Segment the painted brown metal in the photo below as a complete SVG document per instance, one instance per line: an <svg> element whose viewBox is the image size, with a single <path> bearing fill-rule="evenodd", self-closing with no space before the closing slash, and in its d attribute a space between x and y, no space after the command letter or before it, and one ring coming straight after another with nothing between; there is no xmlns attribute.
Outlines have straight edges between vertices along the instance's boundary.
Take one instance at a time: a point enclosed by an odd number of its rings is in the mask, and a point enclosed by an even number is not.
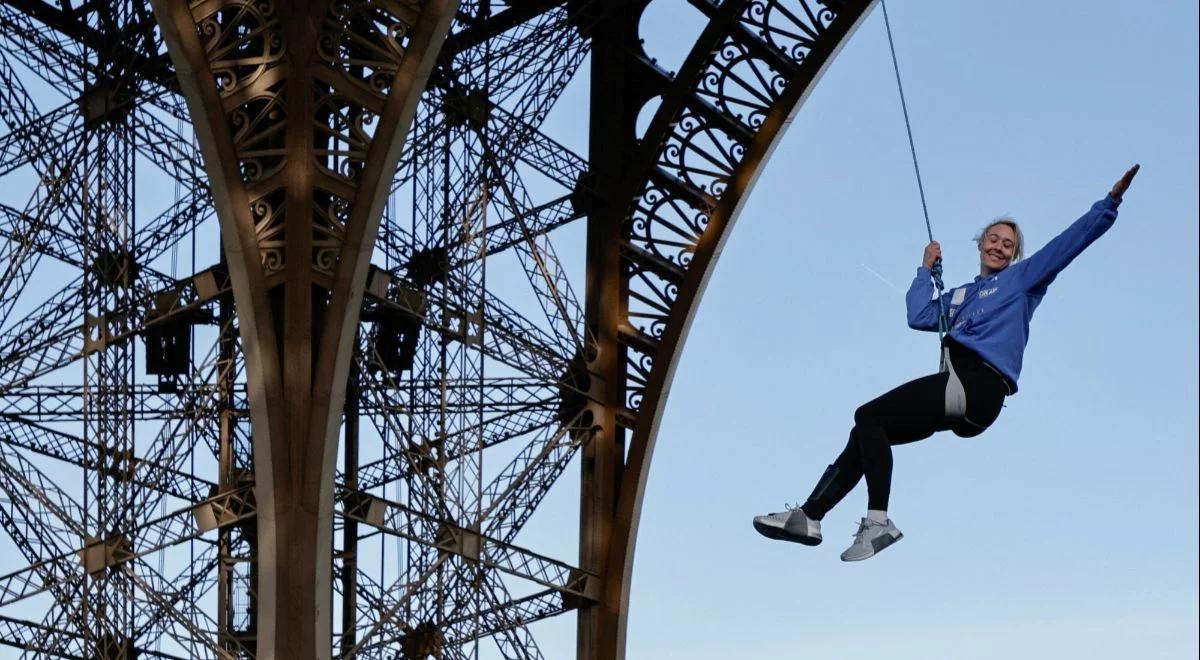
<svg viewBox="0 0 1200 660"><path fill-rule="evenodd" d="M107 104L112 88L85 89L87 131L129 117L140 144L165 134L149 157L192 192L176 205L202 217L207 193L185 139L173 138L153 115L161 111L196 128L225 247L221 264L178 281L143 270L144 277L174 294L168 306L146 282L86 325L96 338L67 327L78 297L66 290L11 336L32 338L4 357L0 375L4 413L97 417L79 392L28 386L33 379L116 347L128 357L130 339L197 315L211 314L220 330L219 373L188 378L189 397L219 388L216 476L183 474L190 447L145 457L94 442L120 433L77 438L6 417L0 445L70 462L94 480L118 476L127 492L168 492L189 503L228 499L254 481L255 499L239 501L238 525L217 526L220 568L188 575L216 575L218 621L207 624L189 601L137 611L155 630L175 628L202 655L300 657L468 654L490 636L505 657L542 658L528 624L576 610L578 658L624 658L635 540L657 427L691 318L739 209L797 107L872 3L828 0L690 0L708 21L678 74L664 71L639 47L640 12L650 0L488 3L391 0L154 0L154 10L178 78L152 40L152 19L134 11L125 33L68 3L18 3L78 43L95 45L115 34L141 35L140 49L114 48L153 89L132 92L150 113ZM576 455L581 467L578 566L521 546L521 529ZM541 134L538 127L592 48L590 143L586 160ZM57 603L70 602L81 570L32 536L18 541L31 567L0 578L5 603L53 589ZM26 254L46 254L87 271L87 247L56 226L16 212L0 231ZM545 317L526 318L497 297L483 260L508 251L521 266ZM96 81L106 80L87 57L77 59L7 3L0 3L0 22L40 48L21 51L27 67L58 57ZM586 216L586 296L577 302L549 239L551 230ZM16 452L0 463L0 485L11 492L0 519L9 535L37 527L38 509L22 506L17 480L37 474ZM146 418L135 406L176 405L162 419L194 414L190 402L139 386L105 404L114 421ZM388 261L370 274L371 300L361 305L384 199L403 184L413 193L412 217L391 218L378 241ZM383 535L405 551L404 566L374 572L354 555ZM550 205L532 204L516 165L519 160L569 192ZM64 117L22 111L20 139L34 160L49 160L33 138ZM83 631L77 656L102 655L134 641ZM494 478L483 471L485 449L515 442ZM160 251L135 243L131 261L114 252L103 263L147 265ZM460 28L444 50L432 85L424 84L452 15ZM381 361L380 346L403 332L417 347ZM343 402L346 416L344 474L334 475ZM148 243L190 221L167 217L162 227L135 237ZM636 134L639 111L655 96L660 104L644 134ZM126 570L104 554L126 547L116 536L103 540L104 568ZM410 122L418 142L392 179ZM505 582L511 578L537 587L534 594L515 596ZM21 167L18 158L0 135L3 167ZM27 648L65 648L71 626L63 626L57 645L35 641ZM342 621L335 626L331 589L341 586ZM121 606L123 595L105 585L92 592ZM249 402L254 455L249 451L242 391ZM42 640L46 629L26 626L26 639ZM70 500L48 485L41 495ZM106 374L127 377L115 361ZM412 120L423 89L421 121Z"/></svg>
<svg viewBox="0 0 1200 660"><path fill-rule="evenodd" d="M154 7L192 113L221 224L245 353L253 433L258 516L258 658L313 658L330 657L333 478L346 384L368 266L383 207L410 122L458 2L332 4L327 0L285 3L214 0L187 3L155 0ZM376 59L366 64L339 60L341 38L372 40ZM386 26L387 33L351 34L357 11ZM366 133L363 122L374 122L374 132Z"/></svg>
<svg viewBox="0 0 1200 660"><path fill-rule="evenodd" d="M611 614L601 645L585 657L624 659L636 536L655 440L676 364L701 296L724 243L754 183L790 121L827 66L873 5L870 0L826 3L809 14L813 33L802 49L788 49L772 42L768 9L780 3L754 2L696 3L711 19L661 102L622 192L635 200L628 216L636 220L639 201L645 201L650 181L672 178L662 165L673 165L679 178L668 184L700 203L705 222L694 243L685 247L680 254L654 254L654 240L645 242L651 249L630 250L646 268L675 283L677 293L658 326L642 339L652 363L639 397L639 410L622 473L604 574L605 589L600 606ZM684 156L663 159L663 151L684 150L671 142L670 133L690 121L723 126L733 143L738 132L745 133L741 155L729 169L707 180L688 167ZM741 56L758 57L771 62L780 86L771 102L748 113L750 120L729 110L735 105L721 98L719 85L708 104L695 89L704 89L704 80L728 76ZM730 44L738 44L738 54L721 63L720 53ZM746 26L756 18L761 22L755 26Z"/></svg>
<svg viewBox="0 0 1200 660"><path fill-rule="evenodd" d="M595 432L581 454L579 566L602 574L608 562L617 494L622 476L627 430L617 417L624 410L625 352L618 333L626 314L626 289L621 270L622 206L614 204L593 204L588 210L585 306L587 327L594 342L586 361L590 382L588 409ZM631 45L637 42L638 23L648 0L605 3L590 33L592 41L589 175L595 179L598 199L615 199L616 185L626 174L626 154L636 148L636 114L645 100L628 68ZM609 651L618 614L602 601L581 604L578 614L577 657L581 659L612 657Z"/></svg>

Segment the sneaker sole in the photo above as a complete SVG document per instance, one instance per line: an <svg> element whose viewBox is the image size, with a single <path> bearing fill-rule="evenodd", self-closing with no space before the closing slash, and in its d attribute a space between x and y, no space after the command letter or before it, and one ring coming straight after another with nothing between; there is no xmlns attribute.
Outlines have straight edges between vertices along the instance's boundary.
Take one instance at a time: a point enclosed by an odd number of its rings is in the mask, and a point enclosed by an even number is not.
<svg viewBox="0 0 1200 660"><path fill-rule="evenodd" d="M756 531L770 539L777 540L781 540L793 542L808 546L815 546L820 544L823 539L811 537L796 536L788 534L781 528L759 523L757 520L753 524Z"/></svg>
<svg viewBox="0 0 1200 660"><path fill-rule="evenodd" d="M895 537L890 536L884 537L880 537L880 539L887 539L887 541L883 543L877 548L873 548L871 553L865 555L860 557L848 558L844 556L840 559L845 562L849 562L862 561L870 558L874 556L903 538L903 533L898 532Z"/></svg>

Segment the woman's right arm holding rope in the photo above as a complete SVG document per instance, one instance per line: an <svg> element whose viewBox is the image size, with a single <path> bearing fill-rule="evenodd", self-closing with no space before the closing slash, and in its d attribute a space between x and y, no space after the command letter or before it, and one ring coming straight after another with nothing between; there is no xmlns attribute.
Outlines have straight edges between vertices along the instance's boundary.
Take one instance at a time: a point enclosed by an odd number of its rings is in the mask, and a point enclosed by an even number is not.
<svg viewBox="0 0 1200 660"><path fill-rule="evenodd" d="M931 270L936 261L941 258L941 250L939 242L931 241L925 249L921 266L906 295L906 302L909 327L917 330L932 331L939 331L939 304L933 296L934 287ZM942 295L944 307L948 309L951 294L947 293Z"/></svg>

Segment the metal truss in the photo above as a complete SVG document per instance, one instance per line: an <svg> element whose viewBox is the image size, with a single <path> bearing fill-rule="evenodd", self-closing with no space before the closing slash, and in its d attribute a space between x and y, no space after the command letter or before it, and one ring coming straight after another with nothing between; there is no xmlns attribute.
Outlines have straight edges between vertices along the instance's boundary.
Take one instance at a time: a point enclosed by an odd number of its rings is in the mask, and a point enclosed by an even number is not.
<svg viewBox="0 0 1200 660"><path fill-rule="evenodd" d="M867 0L688 0L706 24L677 73L660 69L642 44L675 37L643 33L638 22L649 0L318 0L301 4L274 0L0 0L0 574L0 642L26 658L554 658L565 654L538 641L546 629L574 627L579 659L623 658L634 542L658 422L695 305L746 194L800 102L873 4ZM586 92L587 112L571 129L589 136L581 153L560 109L570 87ZM542 520L538 514L553 496L579 502L579 519Z"/></svg>

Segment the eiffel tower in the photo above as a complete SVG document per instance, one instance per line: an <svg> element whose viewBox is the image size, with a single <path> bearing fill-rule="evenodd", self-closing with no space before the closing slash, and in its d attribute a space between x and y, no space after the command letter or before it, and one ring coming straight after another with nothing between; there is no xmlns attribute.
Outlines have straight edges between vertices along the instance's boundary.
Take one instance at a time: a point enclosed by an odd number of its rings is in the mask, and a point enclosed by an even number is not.
<svg viewBox="0 0 1200 660"><path fill-rule="evenodd" d="M681 38L639 31L648 0L149 0L1 0L0 5L0 605L0 643L26 658L547 658L538 637L573 638L578 659L623 659L635 543L658 422L697 302L740 208L794 113L874 2L862 0L693 0L675 3L701 26L676 72L648 56L645 44Z"/></svg>

